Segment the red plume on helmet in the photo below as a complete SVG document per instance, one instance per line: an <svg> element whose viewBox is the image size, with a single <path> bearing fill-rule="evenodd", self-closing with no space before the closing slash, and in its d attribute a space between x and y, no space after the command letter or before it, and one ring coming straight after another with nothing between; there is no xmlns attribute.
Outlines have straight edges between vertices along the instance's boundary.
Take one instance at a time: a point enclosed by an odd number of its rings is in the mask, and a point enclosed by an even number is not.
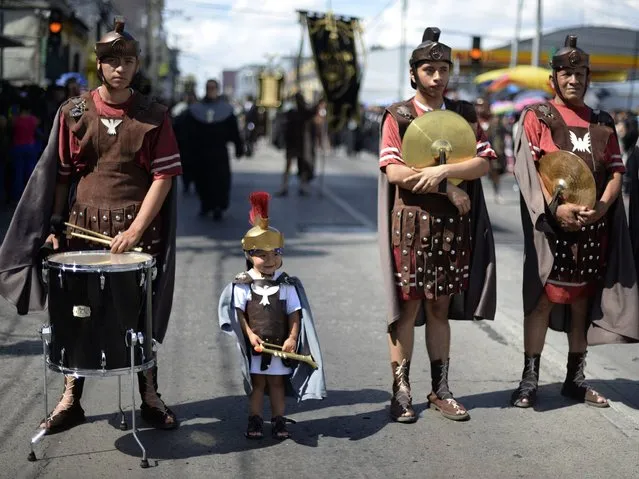
<svg viewBox="0 0 639 479"><path fill-rule="evenodd" d="M265 229L268 228L268 207L271 196L269 193L261 191L250 193L249 202L250 200L251 208L249 215L249 221L252 226L260 226Z"/></svg>

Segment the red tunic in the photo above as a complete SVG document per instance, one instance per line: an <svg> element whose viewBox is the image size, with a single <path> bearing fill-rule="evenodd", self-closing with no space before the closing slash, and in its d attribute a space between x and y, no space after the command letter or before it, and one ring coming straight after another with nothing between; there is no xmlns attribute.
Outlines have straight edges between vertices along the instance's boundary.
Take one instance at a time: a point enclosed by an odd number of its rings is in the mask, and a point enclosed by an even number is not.
<svg viewBox="0 0 639 479"><path fill-rule="evenodd" d="M379 166L383 172L388 164L396 164L405 165L402 156L402 140L399 133L399 128L396 120L390 115L386 115L382 128L382 135L379 162ZM483 130L478 125L476 130L477 144L477 156L493 160L496 156ZM432 110L419 102L413 97L413 103L419 117L427 112Z"/></svg>
<svg viewBox="0 0 639 479"><path fill-rule="evenodd" d="M174 177L182 174L182 169L179 150L173 129L167 113L162 124L145 135L141 148L136 155L135 161L153 175L153 180ZM72 173L77 174L81 173L87 165L83 160L79 142L75 136L71 134L62 114L60 120L58 181L67 182ZM102 99L97 89L91 92L99 117L114 118L112 119L122 118L126 113L132 102L132 97L124 103L116 105L108 104Z"/></svg>
<svg viewBox="0 0 639 479"><path fill-rule="evenodd" d="M559 150L553 140L551 131L546 124L539 121L534 112L529 111L525 115L523 125L534 160L538 161L544 154ZM559 282L549 279L545 286L545 291L548 297L554 303L569 304L580 298L593 292L594 283L587 283L571 284L564 282ZM558 110L567 126L588 129L592 111L588 106L573 109L552 101L552 105ZM609 174L617 172L624 173L625 169L622 159L619 145L615 136L611 135L605 150L603 162ZM605 240L601 247L605 249Z"/></svg>

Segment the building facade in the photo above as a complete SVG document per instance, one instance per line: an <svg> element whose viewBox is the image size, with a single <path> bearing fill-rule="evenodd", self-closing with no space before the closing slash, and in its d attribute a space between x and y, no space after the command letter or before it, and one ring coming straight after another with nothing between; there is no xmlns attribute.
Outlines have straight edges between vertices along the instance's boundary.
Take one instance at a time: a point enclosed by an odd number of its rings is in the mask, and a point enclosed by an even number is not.
<svg viewBox="0 0 639 479"><path fill-rule="evenodd" d="M75 12L66 0L36 0L32 1L4 0L2 7L0 34L19 42L24 46L0 49L0 71L2 79L17 85L38 85L44 87L53 83L61 74L72 71L83 71L87 63L87 52L85 47L89 37L89 27ZM55 32L51 32L51 24L54 20L57 26Z"/></svg>

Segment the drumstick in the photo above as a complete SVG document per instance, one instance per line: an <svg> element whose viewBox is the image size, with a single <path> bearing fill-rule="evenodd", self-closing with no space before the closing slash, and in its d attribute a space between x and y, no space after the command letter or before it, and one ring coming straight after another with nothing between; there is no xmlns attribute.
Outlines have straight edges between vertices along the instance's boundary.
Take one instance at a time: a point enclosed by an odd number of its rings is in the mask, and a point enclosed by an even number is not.
<svg viewBox="0 0 639 479"><path fill-rule="evenodd" d="M105 245L110 246L111 242L112 241L92 236L86 235L74 232L71 232L71 236L91 241ZM136 247L131 250L138 252L143 252L143 249L140 247Z"/></svg>
<svg viewBox="0 0 639 479"><path fill-rule="evenodd" d="M77 229L85 233L87 233L94 236L94 237L101 238L105 240L112 240L112 238L106 235L101 234L85 228L65 222L64 224L69 227Z"/></svg>

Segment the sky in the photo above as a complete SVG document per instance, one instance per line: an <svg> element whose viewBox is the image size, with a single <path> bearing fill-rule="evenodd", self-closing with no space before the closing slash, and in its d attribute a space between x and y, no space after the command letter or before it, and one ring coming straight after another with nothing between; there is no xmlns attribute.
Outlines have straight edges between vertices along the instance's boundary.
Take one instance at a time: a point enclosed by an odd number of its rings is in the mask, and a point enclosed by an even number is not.
<svg viewBox="0 0 639 479"><path fill-rule="evenodd" d="M400 46L402 0L261 0L165 0L165 27L171 47L177 47L181 50L180 67L183 74L194 74L198 81L198 92L202 94L204 81L208 78L221 78L221 72L226 69L232 70L248 64L266 64L270 57L277 64L277 56L297 55L303 33L295 10L319 11L323 12L330 8L334 13L360 18L364 27L364 45L368 48L374 44L389 48ZM518 0L407 0L406 40L409 51L420 43L422 32L426 26L438 26L442 31L441 41L455 48L470 48L472 35L482 35L482 48L489 48L509 43L514 36ZM542 0L543 31L550 31L571 26L590 25L635 28L639 25L639 2L634 0ZM535 33L537 0L523 0L524 6L520 38L529 38ZM310 54L307 36L305 53Z"/></svg>

